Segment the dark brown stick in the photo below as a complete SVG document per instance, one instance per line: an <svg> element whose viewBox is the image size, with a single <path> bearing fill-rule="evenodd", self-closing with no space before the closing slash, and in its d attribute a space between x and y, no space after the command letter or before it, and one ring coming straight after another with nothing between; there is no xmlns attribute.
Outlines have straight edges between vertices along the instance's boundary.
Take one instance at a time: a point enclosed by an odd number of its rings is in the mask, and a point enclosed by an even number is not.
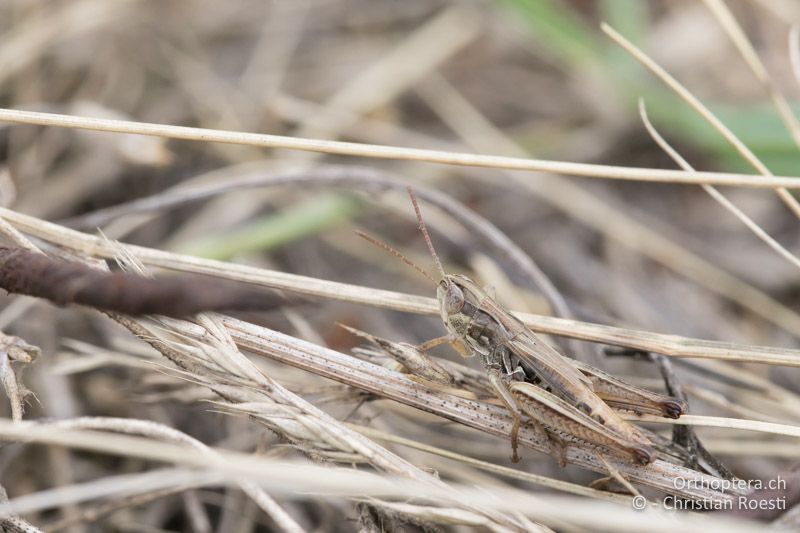
<svg viewBox="0 0 800 533"><path fill-rule="evenodd" d="M0 246L0 287L10 292L48 299L57 305L80 304L107 311L113 311L130 315L156 314L174 317L184 317L206 311L241 310L266 310L281 305L282 301L276 294L234 283L201 276L190 276L159 278L149 278L126 272L105 272L74 261L64 261L19 248Z"/></svg>

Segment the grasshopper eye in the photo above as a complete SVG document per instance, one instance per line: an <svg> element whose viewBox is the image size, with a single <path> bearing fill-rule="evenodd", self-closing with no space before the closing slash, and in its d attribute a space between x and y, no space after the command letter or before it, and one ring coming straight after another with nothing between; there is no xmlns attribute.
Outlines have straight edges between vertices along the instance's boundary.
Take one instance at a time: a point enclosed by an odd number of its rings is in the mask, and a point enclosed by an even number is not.
<svg viewBox="0 0 800 533"><path fill-rule="evenodd" d="M445 306L448 313L457 313L461 311L464 306L465 298L460 288L454 284L450 283L445 288Z"/></svg>

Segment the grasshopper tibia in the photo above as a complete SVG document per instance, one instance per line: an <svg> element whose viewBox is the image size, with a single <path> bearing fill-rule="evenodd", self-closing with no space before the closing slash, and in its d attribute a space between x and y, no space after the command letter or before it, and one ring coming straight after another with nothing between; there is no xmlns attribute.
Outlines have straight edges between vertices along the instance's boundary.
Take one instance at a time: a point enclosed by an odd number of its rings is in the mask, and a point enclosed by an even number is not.
<svg viewBox="0 0 800 533"><path fill-rule="evenodd" d="M512 456L511 460L515 463L519 462L520 458L518 454L518 435L522 414L520 408L511 391L502 377L499 369L494 368L488 370L488 377L494 391L497 396L509 411L513 418L513 423L511 433Z"/></svg>

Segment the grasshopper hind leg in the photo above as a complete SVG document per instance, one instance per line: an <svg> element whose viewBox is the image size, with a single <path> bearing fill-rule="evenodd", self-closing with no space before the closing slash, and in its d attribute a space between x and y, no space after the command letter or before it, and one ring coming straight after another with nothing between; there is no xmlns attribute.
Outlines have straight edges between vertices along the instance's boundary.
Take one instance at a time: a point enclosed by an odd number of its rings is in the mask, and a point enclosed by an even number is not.
<svg viewBox="0 0 800 533"><path fill-rule="evenodd" d="M514 367L508 350L500 349L493 352L495 364L487 365L487 371L490 383L497 396L512 415L513 419L511 434L512 456L511 460L515 463L520 461L518 453L518 435L524 411L510 389L508 383L516 381L523 381L527 375L524 370L519 364ZM566 466L566 455L569 445L556 434L547 430L535 417L527 416L537 433L549 442L558 455L559 459L559 464L562 468Z"/></svg>
<svg viewBox="0 0 800 533"><path fill-rule="evenodd" d="M487 363L487 371L490 383L495 393L511 414L513 418L513 423L510 435L512 450L512 462L516 463L520 461L518 453L518 436L523 413L507 384L510 381L523 381L526 377L525 370L512 362L510 352L504 347L498 347L491 353L491 363ZM537 430L549 438L548 434L545 429L538 421L531 419Z"/></svg>
<svg viewBox="0 0 800 533"><path fill-rule="evenodd" d="M518 435L521 422L522 412L506 383L499 368L489 368L488 373L489 381L497 396L509 411L513 418L513 423L511 433L512 456L511 460L515 463L519 462L520 458L518 454Z"/></svg>

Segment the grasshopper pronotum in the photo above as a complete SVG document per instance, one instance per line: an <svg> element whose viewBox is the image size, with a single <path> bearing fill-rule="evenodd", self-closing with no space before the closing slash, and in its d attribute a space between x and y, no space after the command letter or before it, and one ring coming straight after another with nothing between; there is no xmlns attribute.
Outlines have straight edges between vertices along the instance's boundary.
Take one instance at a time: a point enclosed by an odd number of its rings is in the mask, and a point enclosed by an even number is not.
<svg viewBox="0 0 800 533"><path fill-rule="evenodd" d="M561 463L564 459L565 434L585 443L627 456L641 464L649 464L655 457L652 441L642 430L622 419L611 407L632 411L657 414L671 418L678 418L686 408L680 400L632 386L588 365L566 358L535 334L466 276L446 273L434 248L413 192L409 187L409 193L421 232L441 278L437 285L437 296L440 306L441 318L450 335L425 344L426 348L448 341L465 357L479 355L494 393L514 417L511 434L513 461L517 462L517 436L523 413L527 414L538 428L543 429L555 444L561 443ZM363 237L397 256L435 283L431 276L391 247L360 232Z"/></svg>

